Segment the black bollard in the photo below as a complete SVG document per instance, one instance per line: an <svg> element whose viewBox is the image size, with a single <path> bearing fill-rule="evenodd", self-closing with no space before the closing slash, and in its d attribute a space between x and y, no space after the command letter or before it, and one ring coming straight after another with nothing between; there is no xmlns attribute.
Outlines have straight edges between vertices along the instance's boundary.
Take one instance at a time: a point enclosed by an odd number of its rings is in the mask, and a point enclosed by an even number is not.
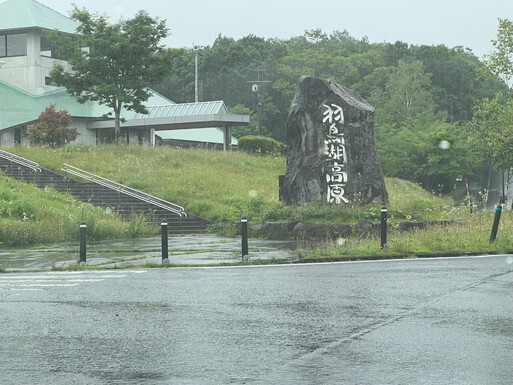
<svg viewBox="0 0 513 385"><path fill-rule="evenodd" d="M245 260L248 258L248 252L249 254L248 247L248 221L246 217L242 217L241 220L241 226L242 246L242 259Z"/></svg>
<svg viewBox="0 0 513 385"><path fill-rule="evenodd" d="M496 210L493 224L492 226L492 230L490 236L490 242L494 242L496 238L500 220L502 209L502 205L500 204L498 204Z"/></svg>
<svg viewBox="0 0 513 385"><path fill-rule="evenodd" d="M387 247L387 207L383 206L381 209L381 220L380 224L381 242L381 247L382 249Z"/></svg>
<svg viewBox="0 0 513 385"><path fill-rule="evenodd" d="M162 220L161 223L161 238L162 258L162 263L169 262L168 255L168 224L166 220Z"/></svg>
<svg viewBox="0 0 513 385"><path fill-rule="evenodd" d="M82 265L82 263L86 264L86 233L87 229L86 222L81 222L80 225L80 257L79 261Z"/></svg>

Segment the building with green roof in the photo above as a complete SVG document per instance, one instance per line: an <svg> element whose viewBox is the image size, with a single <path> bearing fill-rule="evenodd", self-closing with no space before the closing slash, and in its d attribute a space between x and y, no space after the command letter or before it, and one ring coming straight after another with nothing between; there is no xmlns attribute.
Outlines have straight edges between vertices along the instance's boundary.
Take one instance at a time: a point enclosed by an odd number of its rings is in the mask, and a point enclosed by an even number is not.
<svg viewBox="0 0 513 385"><path fill-rule="evenodd" d="M27 136L27 127L37 121L39 114L52 104L59 110L67 110L73 118L72 127L77 129L80 134L75 143L94 144L108 142L113 135L113 121L104 117L111 110L107 107L93 102L81 104L67 94L66 90L53 84L49 75L55 63L67 65L66 61L55 57L51 44L45 37L45 31L56 30L68 34L74 34L78 23L34 0L6 0L0 4L0 147L7 147L17 144L29 144ZM178 145L182 142L213 143L222 144L226 150L237 142L230 134L230 126L248 124L250 118L245 115L230 115L222 102L191 103L184 105L177 104L153 91L153 96L145 103L149 110L149 115L140 115L130 111L123 111L122 117L126 120L121 129L128 143L155 142L155 131L163 141ZM219 143L220 132L223 140ZM187 131L191 133L187 139Z"/></svg>

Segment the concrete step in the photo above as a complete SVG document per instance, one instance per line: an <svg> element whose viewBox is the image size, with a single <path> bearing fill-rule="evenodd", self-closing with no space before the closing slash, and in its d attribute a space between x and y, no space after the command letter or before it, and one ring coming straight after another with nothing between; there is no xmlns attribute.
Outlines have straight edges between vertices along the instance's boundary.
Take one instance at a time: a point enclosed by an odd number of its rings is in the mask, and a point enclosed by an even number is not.
<svg viewBox="0 0 513 385"><path fill-rule="evenodd" d="M43 168L39 171L35 171L29 167L22 166L0 157L0 170L7 176L28 183L34 184L41 188L50 186L59 192L68 193L78 200L87 202L99 207L108 208L117 213L123 220L130 220L136 215L145 215L153 224L160 224L163 219L167 220L169 233L182 234L203 232L212 222L203 218L192 215L181 217L175 213L151 203L95 183L76 180L63 175L52 170Z"/></svg>

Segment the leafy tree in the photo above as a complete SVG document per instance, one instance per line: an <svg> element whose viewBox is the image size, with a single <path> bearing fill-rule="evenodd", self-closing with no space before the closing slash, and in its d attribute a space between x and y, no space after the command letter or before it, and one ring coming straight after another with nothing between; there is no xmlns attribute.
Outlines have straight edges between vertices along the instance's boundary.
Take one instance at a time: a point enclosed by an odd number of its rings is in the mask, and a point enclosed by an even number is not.
<svg viewBox="0 0 513 385"><path fill-rule="evenodd" d="M495 50L490 54L486 56L485 65L488 70L503 80L503 82L511 88L512 87L511 80L513 77L513 22L507 19L499 19L499 25L497 33L497 39L492 41Z"/></svg>
<svg viewBox="0 0 513 385"><path fill-rule="evenodd" d="M60 52L60 56L66 58L72 69L58 63L51 72L51 77L58 85L66 87L68 93L76 98L79 102L94 101L112 108L114 114L116 142L119 142L120 132L121 112L123 108L141 113L148 112L143 103L152 95L148 86L162 78L166 71L165 65L167 56L160 41L169 34L164 21L151 17L144 11L140 11L131 19L121 20L113 25L109 23L106 15L92 14L85 9L79 9L75 5L70 17L80 23L75 36L71 37L52 33L49 37Z"/></svg>
<svg viewBox="0 0 513 385"><path fill-rule="evenodd" d="M471 51L462 47L449 48L443 45L432 46L423 45L419 46L412 46L409 53L410 57L423 63L425 71L431 75L431 90L437 111L446 111L451 122L471 120L473 106L485 97L492 97L502 88L499 82L491 76L478 76L483 65Z"/></svg>
<svg viewBox="0 0 513 385"><path fill-rule="evenodd" d="M45 111L40 114L36 123L28 128L28 136L31 142L36 145L46 145L52 147L56 147L64 145L75 140L79 134L75 128L68 128L72 121L72 118L66 110L55 111L55 104L51 104Z"/></svg>
<svg viewBox="0 0 513 385"><path fill-rule="evenodd" d="M237 138L240 138L244 136L256 135L257 131L257 123L256 119L255 114L251 109L241 104L239 104L229 109L231 114L241 114L250 116L250 122L247 126L235 127L231 129L231 134Z"/></svg>
<svg viewBox="0 0 513 385"><path fill-rule="evenodd" d="M389 77L383 91L376 91L370 101L376 108L376 136L384 173L388 176L397 177L417 182L430 191L449 192L457 175L470 173L474 164L473 158L463 134L458 128L445 122L445 114L437 113L431 91L430 75L424 71L422 62L418 61L407 62L399 60L397 68Z"/></svg>
<svg viewBox="0 0 513 385"><path fill-rule="evenodd" d="M432 121L435 116L435 105L430 89L430 75L425 72L422 62L416 61L408 63L402 60L400 60L396 69L389 77L388 83L387 81L384 91L376 90L370 99L371 103L377 108L377 122L392 125L398 128L405 126L417 125L420 121L427 122Z"/></svg>
<svg viewBox="0 0 513 385"><path fill-rule="evenodd" d="M484 159L492 159L496 168L504 171L510 169L513 165L513 100L500 94L493 99L485 99L476 108L472 122L468 127L470 134L470 140L475 152Z"/></svg>
<svg viewBox="0 0 513 385"><path fill-rule="evenodd" d="M500 19L497 34L497 39L492 41L495 49L491 54L487 55L485 62L485 70L502 80L503 84L511 89L509 93L499 93L493 98L486 98L477 106L471 124L469 125L470 139L477 153L481 154L485 158L492 159L496 168L504 171L513 167L513 101L511 97L513 72L513 22L506 19Z"/></svg>

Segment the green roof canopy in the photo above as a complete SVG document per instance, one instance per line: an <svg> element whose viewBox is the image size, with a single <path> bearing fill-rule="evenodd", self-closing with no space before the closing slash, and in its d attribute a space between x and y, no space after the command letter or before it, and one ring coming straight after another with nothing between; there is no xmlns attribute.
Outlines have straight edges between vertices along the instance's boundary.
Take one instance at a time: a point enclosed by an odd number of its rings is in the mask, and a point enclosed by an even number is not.
<svg viewBox="0 0 513 385"><path fill-rule="evenodd" d="M88 102L80 104L63 89L39 95L33 95L5 82L0 81L0 131L12 127L28 123L38 119L39 114L52 104L56 104L56 110L67 110L72 117L99 118L112 111L111 109L98 103ZM164 97L153 91L153 95L146 103L149 105L159 105L172 102ZM133 119L135 112L123 110L122 117L126 119Z"/></svg>
<svg viewBox="0 0 513 385"><path fill-rule="evenodd" d="M214 114L228 114L228 111L223 101L210 101L208 102L189 103L177 104L169 104L158 106L152 106L148 107L148 114L136 114L134 119L163 118L190 116L194 116Z"/></svg>
<svg viewBox="0 0 513 385"><path fill-rule="evenodd" d="M52 30L56 29L64 33L74 34L78 25L78 23L71 19L34 0L8 0L0 3L0 31L5 30L22 30L34 28L38 28Z"/></svg>

